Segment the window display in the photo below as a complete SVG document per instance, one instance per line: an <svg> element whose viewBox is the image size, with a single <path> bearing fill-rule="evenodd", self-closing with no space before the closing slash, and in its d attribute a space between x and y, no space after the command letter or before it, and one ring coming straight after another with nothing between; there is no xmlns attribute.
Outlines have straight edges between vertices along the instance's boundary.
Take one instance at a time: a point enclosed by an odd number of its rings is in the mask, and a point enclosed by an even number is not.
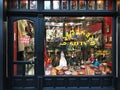
<svg viewBox="0 0 120 90"><path fill-rule="evenodd" d="M112 38L112 26L108 28L110 28L110 33L105 32L106 29L104 25L112 25L112 18L110 17L58 17L45 17L45 23L46 35L44 53L44 63L45 75L111 75L112 73L112 41L107 43L105 41L105 37L107 36L111 36ZM101 23L104 22L101 20L104 20L105 24ZM109 44L109 46L106 45Z"/></svg>

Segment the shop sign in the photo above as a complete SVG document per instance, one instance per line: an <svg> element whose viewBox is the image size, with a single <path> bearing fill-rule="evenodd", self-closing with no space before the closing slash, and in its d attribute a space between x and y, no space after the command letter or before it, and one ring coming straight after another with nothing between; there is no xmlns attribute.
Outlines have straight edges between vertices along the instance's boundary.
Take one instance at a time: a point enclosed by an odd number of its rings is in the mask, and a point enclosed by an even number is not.
<svg viewBox="0 0 120 90"><path fill-rule="evenodd" d="M84 36L87 39L86 41L76 41L74 40L73 42L72 39L75 39L73 38L75 36L75 33L74 30L71 30L70 33L66 32L66 36L65 37L63 37L63 40L64 42L60 43L61 46L67 45L67 44L70 44L70 45L77 46L77 45L86 46L88 45L88 42L90 46L94 46L96 43L95 44L94 37L92 36L90 37L91 34L88 32L86 33L85 30L82 31L81 32L79 32L79 35L81 35ZM67 41L70 41L70 42L67 42ZM78 33L77 34L78 35ZM70 40L71 40L71 41Z"/></svg>

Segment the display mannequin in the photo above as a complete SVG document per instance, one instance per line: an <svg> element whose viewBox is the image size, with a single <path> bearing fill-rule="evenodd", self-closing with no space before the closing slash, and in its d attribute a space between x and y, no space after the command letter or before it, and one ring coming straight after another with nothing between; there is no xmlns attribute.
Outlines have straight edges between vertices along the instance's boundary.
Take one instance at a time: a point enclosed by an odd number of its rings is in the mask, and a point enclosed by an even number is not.
<svg viewBox="0 0 120 90"><path fill-rule="evenodd" d="M66 67L67 66L67 62L65 58L64 52L62 50L61 52L60 61L59 65L60 67L64 67L65 66Z"/></svg>

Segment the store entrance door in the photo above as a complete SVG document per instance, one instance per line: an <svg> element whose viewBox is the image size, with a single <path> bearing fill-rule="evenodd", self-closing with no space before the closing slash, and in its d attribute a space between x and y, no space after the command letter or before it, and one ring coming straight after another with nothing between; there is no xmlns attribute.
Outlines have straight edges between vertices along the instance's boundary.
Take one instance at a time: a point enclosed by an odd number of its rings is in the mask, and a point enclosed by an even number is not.
<svg viewBox="0 0 120 90"><path fill-rule="evenodd" d="M35 90L37 87L36 81L36 77L37 73L35 69L37 57L37 53L36 55L37 50L35 46L36 44L37 46L37 40L36 36L37 30L37 18L27 17L10 17L9 20L9 31L8 38L9 42L8 46L9 51L8 55L9 59L8 64L9 62L8 66L9 82L10 88L12 88L12 90L20 89L23 90L28 88L30 90Z"/></svg>

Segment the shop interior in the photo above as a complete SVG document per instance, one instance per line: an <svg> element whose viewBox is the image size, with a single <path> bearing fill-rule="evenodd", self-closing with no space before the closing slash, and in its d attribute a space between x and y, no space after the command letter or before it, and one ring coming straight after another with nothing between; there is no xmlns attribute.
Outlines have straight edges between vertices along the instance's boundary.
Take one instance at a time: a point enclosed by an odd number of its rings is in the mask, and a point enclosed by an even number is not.
<svg viewBox="0 0 120 90"><path fill-rule="evenodd" d="M112 29L112 18L110 17L83 17L85 16L81 17L45 17L45 31L46 31L44 43L45 48L44 49L44 65L45 75L49 76L52 75L98 75L112 75Z"/></svg>

